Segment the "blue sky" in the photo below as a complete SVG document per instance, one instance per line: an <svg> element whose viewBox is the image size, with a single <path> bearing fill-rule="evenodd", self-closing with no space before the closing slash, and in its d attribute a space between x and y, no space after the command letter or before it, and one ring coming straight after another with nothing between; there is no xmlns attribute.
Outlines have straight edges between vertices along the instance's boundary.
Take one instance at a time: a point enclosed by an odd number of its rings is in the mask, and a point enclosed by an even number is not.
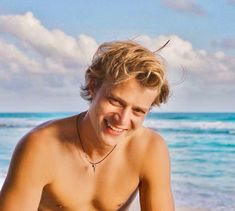
<svg viewBox="0 0 235 211"><path fill-rule="evenodd" d="M166 62L169 76L172 86L172 94L168 103L157 110L162 111L215 111L224 112L235 111L235 0L198 1L194 0L126 1L121 0L117 1L74 1L70 0L66 1L21 1L1 0L0 9L0 111L79 111L87 107L87 103L79 97L79 87L83 80L83 74L92 56L99 44L106 41L125 39L136 37L136 41L153 50L156 49L170 38L170 45L161 52Z"/></svg>

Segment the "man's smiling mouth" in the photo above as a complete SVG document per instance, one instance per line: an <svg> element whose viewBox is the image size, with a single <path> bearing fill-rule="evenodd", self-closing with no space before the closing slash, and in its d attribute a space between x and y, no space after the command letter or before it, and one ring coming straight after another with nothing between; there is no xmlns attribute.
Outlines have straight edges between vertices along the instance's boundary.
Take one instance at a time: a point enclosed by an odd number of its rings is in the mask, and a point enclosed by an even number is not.
<svg viewBox="0 0 235 211"><path fill-rule="evenodd" d="M114 126L107 120L105 120L107 127L118 133L121 133L127 129L125 129L119 128Z"/></svg>

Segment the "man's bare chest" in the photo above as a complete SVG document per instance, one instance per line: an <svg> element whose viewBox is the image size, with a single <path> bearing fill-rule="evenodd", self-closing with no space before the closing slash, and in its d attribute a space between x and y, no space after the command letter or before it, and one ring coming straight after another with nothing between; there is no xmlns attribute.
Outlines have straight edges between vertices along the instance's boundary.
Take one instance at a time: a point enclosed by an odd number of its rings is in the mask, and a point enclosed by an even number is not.
<svg viewBox="0 0 235 211"><path fill-rule="evenodd" d="M54 181L50 184L44 187L42 194L40 205L41 210L77 210L75 211L84 210L125 210L124 207L130 203L138 188L139 180L138 173L134 171L130 166L125 163L119 162L108 162L98 165L97 165L95 173L92 167L87 163L83 162L76 168L72 163L58 171Z"/></svg>

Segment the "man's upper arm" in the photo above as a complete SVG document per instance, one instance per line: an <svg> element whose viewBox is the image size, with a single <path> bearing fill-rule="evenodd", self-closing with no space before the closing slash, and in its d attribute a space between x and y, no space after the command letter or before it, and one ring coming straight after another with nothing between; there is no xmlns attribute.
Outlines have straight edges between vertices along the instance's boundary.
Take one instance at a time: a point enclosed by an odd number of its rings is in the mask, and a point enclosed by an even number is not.
<svg viewBox="0 0 235 211"><path fill-rule="evenodd" d="M37 135L26 135L18 144L14 152L12 157L11 162L7 176L0 193L0 211L14 211L19 210L30 211L37 210L40 200L43 187L48 181L49 175L49 170L47 173L46 169L48 170L47 166L48 160L47 155L45 148L44 143L40 141Z"/></svg>
<svg viewBox="0 0 235 211"><path fill-rule="evenodd" d="M151 142L151 143L147 149L143 167L142 172L142 176L140 184L140 196L141 210L150 211L174 211L174 202L172 193L171 189L170 166L170 161L169 154L167 146L164 141L160 136L156 136Z"/></svg>

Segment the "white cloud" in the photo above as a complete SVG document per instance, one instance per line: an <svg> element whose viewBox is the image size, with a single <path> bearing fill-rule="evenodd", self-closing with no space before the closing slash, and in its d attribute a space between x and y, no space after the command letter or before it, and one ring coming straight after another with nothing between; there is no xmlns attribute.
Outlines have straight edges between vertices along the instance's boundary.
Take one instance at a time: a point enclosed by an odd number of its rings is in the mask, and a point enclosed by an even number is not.
<svg viewBox="0 0 235 211"><path fill-rule="evenodd" d="M35 51L41 55L51 58L64 65L69 65L73 64L75 65L83 63L88 61L91 55L86 53L91 53L85 49L80 48L85 46L84 45L92 51L97 47L95 41L91 38L85 35L81 35L76 39L66 34L62 31L57 29L49 30L42 25L39 20L35 18L31 12L27 12L26 14L22 15L8 15L0 17L0 26L1 30L14 36L31 47Z"/></svg>
<svg viewBox="0 0 235 211"><path fill-rule="evenodd" d="M39 20L35 18L31 12L28 12L22 15L0 15L0 35L2 35L0 41L0 71L1 75L0 80L1 85L0 88L9 90L9 87L18 91L22 90L25 86L22 84L27 84L32 89L38 89L40 84L40 89L48 90L48 88L58 87L62 87L66 90L70 83L77 84L79 79L83 78L84 71L97 47L98 47L96 42L93 38L83 34L80 35L76 38L68 35L64 32L58 29L54 29L50 30L41 24Z"/></svg>
<svg viewBox="0 0 235 211"><path fill-rule="evenodd" d="M18 99L17 103L21 102L21 107L30 107L30 103L38 109L42 107L46 109L47 101L53 109L53 103L58 102L58 106L63 104L71 109L74 105L73 103L79 104L79 84L84 76L84 71L98 46L94 38L82 34L77 37L73 37L58 29L54 29L50 30L44 26L34 17L32 13L28 13L21 15L0 15L0 88L1 104L15 101L12 99ZM158 53L165 58L170 79L173 83L173 101L178 103L179 107L186 101L196 105L200 104L203 99L210 100L213 105L224 100L228 100L232 99L235 92L234 81L235 83L235 56L227 55L222 51L214 52L215 53L208 52L204 49L194 49L191 42L183 39L176 35L164 36L164 35L152 38L146 35L142 35L135 40L139 42L154 51L170 39L170 43ZM186 70L186 77L183 83L178 86L174 85L181 80L182 73L182 69ZM22 101L23 96L27 97L28 101Z"/></svg>
<svg viewBox="0 0 235 211"><path fill-rule="evenodd" d="M179 66L180 63L182 67L183 66L196 66L198 62L199 62L196 54L193 48L191 43L182 39L176 35L167 36L163 36L163 35L156 38L150 38L149 36L145 35L146 36L141 36L139 37L139 41L153 51L157 50L158 48L162 46L169 40L170 40L169 44L166 47L162 52L167 52L167 57L166 59L171 66L175 68Z"/></svg>
<svg viewBox="0 0 235 211"><path fill-rule="evenodd" d="M171 42L163 49L159 52L163 57L166 60L169 71L170 78L173 83L177 83L177 79L179 82L182 75L182 69L186 69L186 75L185 81L180 85L188 87L185 91L190 93L197 92L203 94L206 89L210 94L215 94L219 91L224 90L228 92L235 89L234 85L235 79L235 57L229 56L224 53L225 52L219 51L214 53L210 53L203 49L199 50L193 49L192 44L188 41L184 40L176 35L169 36L160 36L156 38L151 38L147 36L140 36L138 40L153 51L160 47L168 40Z"/></svg>
<svg viewBox="0 0 235 211"><path fill-rule="evenodd" d="M32 59L27 56L22 52L15 46L12 44L8 43L3 40L0 40L0 64L1 66L5 66L5 68L9 68L12 72L19 72L23 70L23 71L34 72L38 72L39 70L39 66L37 62L33 59Z"/></svg>
<svg viewBox="0 0 235 211"><path fill-rule="evenodd" d="M163 3L165 6L180 12L184 12L191 13L198 15L204 15L205 13L203 9L197 4L195 0L163 0Z"/></svg>

